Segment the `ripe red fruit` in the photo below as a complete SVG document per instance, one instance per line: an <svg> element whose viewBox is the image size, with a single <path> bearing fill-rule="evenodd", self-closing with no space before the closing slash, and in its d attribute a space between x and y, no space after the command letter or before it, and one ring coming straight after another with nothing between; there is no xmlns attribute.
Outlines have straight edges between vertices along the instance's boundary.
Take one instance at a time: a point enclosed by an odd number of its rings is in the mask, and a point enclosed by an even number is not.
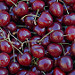
<svg viewBox="0 0 75 75"><path fill-rule="evenodd" d="M75 69L71 71L68 75L74 75L75 73Z"/></svg>
<svg viewBox="0 0 75 75"><path fill-rule="evenodd" d="M35 72L30 71L25 74L27 75L36 75Z"/></svg>

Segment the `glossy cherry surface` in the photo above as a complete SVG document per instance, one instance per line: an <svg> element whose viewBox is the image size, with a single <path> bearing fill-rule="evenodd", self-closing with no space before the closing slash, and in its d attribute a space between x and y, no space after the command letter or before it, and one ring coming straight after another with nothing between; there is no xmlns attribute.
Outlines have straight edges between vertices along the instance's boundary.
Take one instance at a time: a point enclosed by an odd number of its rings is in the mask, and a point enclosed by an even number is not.
<svg viewBox="0 0 75 75"><path fill-rule="evenodd" d="M48 2L47 2L49 6L53 3L57 1L55 0L48 0Z"/></svg>
<svg viewBox="0 0 75 75"><path fill-rule="evenodd" d="M66 56L64 56L60 58L59 62L59 66L64 72L68 72L72 70L73 68L73 62L71 58L72 57Z"/></svg>
<svg viewBox="0 0 75 75"><path fill-rule="evenodd" d="M75 73L75 69L71 71L68 75L74 75Z"/></svg>
<svg viewBox="0 0 75 75"><path fill-rule="evenodd" d="M17 58L18 62L22 65L25 66L29 66L31 62L32 58L30 54L27 52L22 55L20 53Z"/></svg>
<svg viewBox="0 0 75 75"><path fill-rule="evenodd" d="M30 71L25 74L27 75L36 75L35 72Z"/></svg>
<svg viewBox="0 0 75 75"><path fill-rule="evenodd" d="M4 67L8 66L8 65L10 61L10 56L6 53L0 53L0 67Z"/></svg>
<svg viewBox="0 0 75 75"><path fill-rule="evenodd" d="M53 62L52 59L45 57L43 58L41 58L38 62L38 66L39 70L45 71L46 72L51 70L53 66Z"/></svg>
<svg viewBox="0 0 75 75"><path fill-rule="evenodd" d="M40 17L38 18L37 22L40 27L47 27L51 26L52 22L53 24L53 19L49 12L42 12Z"/></svg>
<svg viewBox="0 0 75 75"><path fill-rule="evenodd" d="M63 14L63 8L62 4L58 2L55 2L51 4L49 9L52 14L53 15L57 17L61 17Z"/></svg>

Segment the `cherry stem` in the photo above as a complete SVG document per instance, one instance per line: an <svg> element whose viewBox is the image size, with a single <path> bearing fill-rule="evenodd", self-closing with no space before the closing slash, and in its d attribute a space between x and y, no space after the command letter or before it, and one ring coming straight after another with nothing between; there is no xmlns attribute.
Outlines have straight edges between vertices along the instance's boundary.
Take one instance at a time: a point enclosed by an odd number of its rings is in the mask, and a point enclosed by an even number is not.
<svg viewBox="0 0 75 75"><path fill-rule="evenodd" d="M24 16L20 19L23 20L25 17L30 16L39 17L39 16L31 14L29 14Z"/></svg>
<svg viewBox="0 0 75 75"><path fill-rule="evenodd" d="M74 34L75 34L75 33L71 33L73 34L68 34L62 36L68 36Z"/></svg>
<svg viewBox="0 0 75 75"><path fill-rule="evenodd" d="M58 3L58 0L57 1Z"/></svg>
<svg viewBox="0 0 75 75"><path fill-rule="evenodd" d="M48 33L42 38L38 41L36 42L40 42L51 33L55 30L52 30L52 31Z"/></svg>
<svg viewBox="0 0 75 75"><path fill-rule="evenodd" d="M14 61L15 63L15 55L14 57L15 51L13 47L13 51Z"/></svg>
<svg viewBox="0 0 75 75"><path fill-rule="evenodd" d="M17 27L28 27L25 25L17 25Z"/></svg>
<svg viewBox="0 0 75 75"><path fill-rule="evenodd" d="M69 12L65 3L63 2L65 1L60 0L59 1L63 3L66 9L67 13L68 15L69 13Z"/></svg>
<svg viewBox="0 0 75 75"><path fill-rule="evenodd" d="M46 75L44 71L40 71L44 74L42 75Z"/></svg>
<svg viewBox="0 0 75 75"><path fill-rule="evenodd" d="M13 1L9 0L10 1L11 1L14 6L15 4L15 7L17 7L17 3L16 5Z"/></svg>
<svg viewBox="0 0 75 75"><path fill-rule="evenodd" d="M58 43L61 44L66 44L70 45L72 44L66 43Z"/></svg>

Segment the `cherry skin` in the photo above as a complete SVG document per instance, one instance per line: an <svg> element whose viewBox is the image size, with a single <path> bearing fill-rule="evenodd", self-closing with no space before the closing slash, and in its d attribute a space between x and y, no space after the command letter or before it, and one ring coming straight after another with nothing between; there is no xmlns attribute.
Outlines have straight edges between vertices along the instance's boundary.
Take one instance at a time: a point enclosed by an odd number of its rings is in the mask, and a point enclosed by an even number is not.
<svg viewBox="0 0 75 75"><path fill-rule="evenodd" d="M0 11L0 26L2 26L2 27L7 25L10 21L10 16L8 12L4 11ZM6 18L6 19L5 20L5 18Z"/></svg>
<svg viewBox="0 0 75 75"><path fill-rule="evenodd" d="M75 11L75 3L73 6L73 11Z"/></svg>
<svg viewBox="0 0 75 75"><path fill-rule="evenodd" d="M53 30L61 30L61 24L57 22L54 22L51 26L47 28L47 31L50 32Z"/></svg>
<svg viewBox="0 0 75 75"><path fill-rule="evenodd" d="M36 75L35 72L30 71L25 74L27 75Z"/></svg>
<svg viewBox="0 0 75 75"><path fill-rule="evenodd" d="M28 52L30 52L29 48L25 47L23 51L23 53Z"/></svg>
<svg viewBox="0 0 75 75"><path fill-rule="evenodd" d="M31 49L30 50L33 56L37 58L39 58L43 57L45 53L44 49L42 45L34 44L36 45L31 46Z"/></svg>
<svg viewBox="0 0 75 75"><path fill-rule="evenodd" d="M31 36L31 32L27 29L23 28L19 30L17 34L19 40L23 42L24 40L25 42L26 38L30 38Z"/></svg>
<svg viewBox="0 0 75 75"><path fill-rule="evenodd" d="M11 31L12 32L16 31L17 28L15 23L14 22L10 22L7 26L7 29Z"/></svg>
<svg viewBox="0 0 75 75"><path fill-rule="evenodd" d="M53 19L49 12L42 12L40 17L38 18L37 22L40 28L41 27L47 27L51 26L52 22L53 24Z"/></svg>
<svg viewBox="0 0 75 75"><path fill-rule="evenodd" d="M71 71L68 75L74 75L75 73L75 69Z"/></svg>
<svg viewBox="0 0 75 75"><path fill-rule="evenodd" d="M60 56L62 53L62 48L59 44L51 43L53 44L49 44L47 48L48 51L51 56L56 57Z"/></svg>
<svg viewBox="0 0 75 75"><path fill-rule="evenodd" d="M13 74L17 73L19 71L20 67L19 63L15 62L13 62L9 63L9 67L8 65L9 71L12 75Z"/></svg>
<svg viewBox="0 0 75 75"><path fill-rule="evenodd" d="M28 12L28 6L25 2L21 1L20 1L17 6L18 7L14 7L13 10L14 14L20 17L21 17L27 14Z"/></svg>
<svg viewBox="0 0 75 75"><path fill-rule="evenodd" d="M54 70L53 75L66 75L60 68L56 67Z"/></svg>
<svg viewBox="0 0 75 75"><path fill-rule="evenodd" d="M8 7L4 2L0 2L0 10L4 11L8 11Z"/></svg>
<svg viewBox="0 0 75 75"><path fill-rule="evenodd" d="M8 75L8 70L5 68L0 68L0 75Z"/></svg>
<svg viewBox="0 0 75 75"><path fill-rule="evenodd" d="M4 2L4 0L0 0L0 2Z"/></svg>
<svg viewBox="0 0 75 75"><path fill-rule="evenodd" d="M17 58L18 62L22 65L25 66L29 66L31 62L32 59L30 54L27 52L26 51L23 55L19 54Z"/></svg>
<svg viewBox="0 0 75 75"><path fill-rule="evenodd" d="M15 75L26 75L27 71L28 70L21 70Z"/></svg>
<svg viewBox="0 0 75 75"><path fill-rule="evenodd" d="M41 58L38 62L38 66L39 70L44 71L46 72L51 70L53 66L53 62L52 59L45 57L43 58Z"/></svg>
<svg viewBox="0 0 75 75"><path fill-rule="evenodd" d="M38 41L42 38L38 36L33 36L30 41L33 41L31 42L30 43L31 46L38 43L36 42Z"/></svg>
<svg viewBox="0 0 75 75"><path fill-rule="evenodd" d="M33 2L32 5L32 9L36 11L37 10L39 9L40 11L44 9L45 3L44 2L40 0L37 0Z"/></svg>
<svg viewBox="0 0 75 75"><path fill-rule="evenodd" d="M8 66L8 65L10 61L10 56L6 53L0 53L0 67L4 67Z"/></svg>
<svg viewBox="0 0 75 75"><path fill-rule="evenodd" d="M61 30L56 30L50 34L50 40L53 42L58 43L62 42L63 38L63 31Z"/></svg>
<svg viewBox="0 0 75 75"><path fill-rule="evenodd" d="M73 62L70 56L64 56L60 58L59 62L59 66L64 72L68 72L72 70L73 68Z"/></svg>
<svg viewBox="0 0 75 75"><path fill-rule="evenodd" d="M44 38L41 43L44 47L48 46L50 44L50 40L49 36L48 36ZM43 35L43 37L44 37L44 36Z"/></svg>
<svg viewBox="0 0 75 75"><path fill-rule="evenodd" d="M1 41L0 43L0 47L1 51L8 53L10 53L12 50L12 44L11 46L10 42L3 40L5 41Z"/></svg>
<svg viewBox="0 0 75 75"><path fill-rule="evenodd" d="M68 26L75 25L75 13L72 13L68 15L64 15L63 18L63 23Z"/></svg>
<svg viewBox="0 0 75 75"><path fill-rule="evenodd" d="M7 34L5 30L4 29L0 29L0 40L4 40L2 39L7 38Z"/></svg>
<svg viewBox="0 0 75 75"><path fill-rule="evenodd" d="M9 6L13 6L13 3L12 2L14 2L16 4L18 0L12 0L10 1L10 0L5 0L6 4ZM11 2L11 1L13 1Z"/></svg>
<svg viewBox="0 0 75 75"><path fill-rule="evenodd" d="M33 29L34 31L35 32L40 36L42 36L46 33L46 29L44 28L42 28L37 25L36 26L35 25Z"/></svg>
<svg viewBox="0 0 75 75"><path fill-rule="evenodd" d="M67 40L72 41L75 39L75 26L70 26L66 28L65 33L67 35L66 38Z"/></svg>
<svg viewBox="0 0 75 75"><path fill-rule="evenodd" d="M61 17L63 14L63 8L62 4L59 3L59 2L55 2L51 4L49 9L52 14L53 15L57 17Z"/></svg>

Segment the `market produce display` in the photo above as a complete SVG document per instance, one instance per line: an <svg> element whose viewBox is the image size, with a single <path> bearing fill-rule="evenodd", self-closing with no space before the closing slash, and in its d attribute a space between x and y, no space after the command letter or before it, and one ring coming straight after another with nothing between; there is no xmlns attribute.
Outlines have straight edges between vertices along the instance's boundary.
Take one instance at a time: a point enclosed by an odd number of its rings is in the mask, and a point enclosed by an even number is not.
<svg viewBox="0 0 75 75"><path fill-rule="evenodd" d="M0 75L75 75L75 0L0 0Z"/></svg>

